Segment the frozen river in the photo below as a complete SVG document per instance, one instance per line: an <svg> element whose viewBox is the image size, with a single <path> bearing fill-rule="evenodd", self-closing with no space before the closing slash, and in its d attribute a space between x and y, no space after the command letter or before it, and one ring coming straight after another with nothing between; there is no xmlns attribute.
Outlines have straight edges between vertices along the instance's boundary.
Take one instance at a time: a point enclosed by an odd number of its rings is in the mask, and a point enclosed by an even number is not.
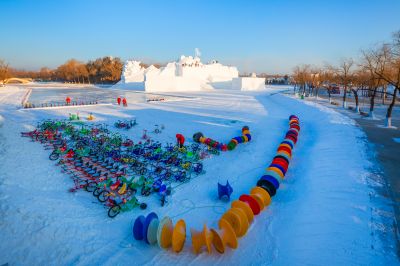
<svg viewBox="0 0 400 266"><path fill-rule="evenodd" d="M70 97L72 102L83 103L87 102L110 103L115 103L118 96L127 99L128 103L143 103L151 101L178 101L191 99L194 97L163 94L146 93L138 91L120 90L95 87L79 87L75 88L61 87L38 87L40 88L33 87L28 102L33 104L36 106L42 104L64 103L67 96Z"/></svg>

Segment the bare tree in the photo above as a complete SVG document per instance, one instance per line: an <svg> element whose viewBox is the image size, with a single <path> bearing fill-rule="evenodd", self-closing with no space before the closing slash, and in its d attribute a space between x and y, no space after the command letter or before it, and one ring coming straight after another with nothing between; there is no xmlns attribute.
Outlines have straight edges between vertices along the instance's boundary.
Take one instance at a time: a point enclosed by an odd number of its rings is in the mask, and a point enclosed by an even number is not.
<svg viewBox="0 0 400 266"><path fill-rule="evenodd" d="M89 83L89 72L87 68L87 65L81 62L74 59L70 59L72 60L69 60L64 64L58 67L56 71L55 72L58 79L69 82L80 83L85 83L85 77Z"/></svg>
<svg viewBox="0 0 400 266"><path fill-rule="evenodd" d="M375 98L377 94L378 88L380 88L383 84L383 80L378 74L377 76L377 72L381 71L379 61L380 56L378 51L376 50L372 50L368 51L363 51L363 61L362 66L367 72L369 76L368 89L369 90L370 104L369 116L373 118L375 117L374 112L375 102Z"/></svg>
<svg viewBox="0 0 400 266"><path fill-rule="evenodd" d="M119 81L121 76L123 65L122 61L118 58L108 57L102 57L104 58L99 58L93 61L89 61L86 65L86 68L88 72L88 78L94 83L114 83Z"/></svg>
<svg viewBox="0 0 400 266"><path fill-rule="evenodd" d="M370 82L370 77L368 73L365 69L361 68L357 70L357 71L354 75L353 83L351 89L353 93L356 105L355 111L360 114L359 101L359 96L358 94L360 90L362 91L366 90Z"/></svg>
<svg viewBox="0 0 400 266"><path fill-rule="evenodd" d="M325 69L324 69L320 67L313 67L311 71L310 78L311 76L312 91L313 95L314 95L318 98L319 89L322 87L326 77L325 76ZM315 95L314 93L315 91Z"/></svg>
<svg viewBox="0 0 400 266"><path fill-rule="evenodd" d="M332 69L332 67L328 65L326 65L322 71L321 74L321 83L322 85L326 90L328 94L329 103L332 103L331 98L332 91L331 90L331 84L335 82L336 82L336 78L334 69Z"/></svg>
<svg viewBox="0 0 400 266"><path fill-rule="evenodd" d="M42 67L39 72L37 76L39 78L42 80L47 80L47 81L52 79L53 74L54 74L52 70L46 67Z"/></svg>
<svg viewBox="0 0 400 266"><path fill-rule="evenodd" d="M7 63L0 59L0 81L2 81L8 78L9 76L9 65Z"/></svg>
<svg viewBox="0 0 400 266"><path fill-rule="evenodd" d="M85 78L86 78L89 84L88 76L89 78L89 73L87 69L85 64L80 64L78 65L76 70L79 76L82 80L82 83L85 83Z"/></svg>
<svg viewBox="0 0 400 266"><path fill-rule="evenodd" d="M388 93L386 90L383 96L391 95L392 99L386 113L386 126L391 127L392 111L396 101L397 95L400 85L400 30L399 32L394 33L392 43L388 44L384 44L379 47L363 53L366 64L365 65L369 71L373 80L373 92L371 98L371 108L373 108L373 100L379 87L384 87L388 86L393 87L393 93Z"/></svg>
<svg viewBox="0 0 400 266"><path fill-rule="evenodd" d="M386 44L382 45L378 51L372 54L375 56L375 60L378 66L375 70L375 74L394 88L392 95L392 100L387 110L386 115L386 126L391 128L391 121L393 108L395 104L397 97L397 93L400 88L400 31L393 34L393 40L391 44Z"/></svg>
<svg viewBox="0 0 400 266"><path fill-rule="evenodd" d="M93 61L89 61L86 65L86 68L88 72L88 83L95 83L96 81L97 69L96 65Z"/></svg>
<svg viewBox="0 0 400 266"><path fill-rule="evenodd" d="M352 68L354 64L354 62L352 58L347 58L349 59L343 59L338 67L334 67L332 68L336 74L337 77L339 81L343 88L343 108L347 108L347 104L346 100L348 89L351 84L353 77L353 73Z"/></svg>
<svg viewBox="0 0 400 266"><path fill-rule="evenodd" d="M305 96L305 92L308 85L311 80L310 65L298 65L300 66L296 66L293 70L293 77L295 84L299 86L299 88L298 92L301 93L302 93L303 98Z"/></svg>

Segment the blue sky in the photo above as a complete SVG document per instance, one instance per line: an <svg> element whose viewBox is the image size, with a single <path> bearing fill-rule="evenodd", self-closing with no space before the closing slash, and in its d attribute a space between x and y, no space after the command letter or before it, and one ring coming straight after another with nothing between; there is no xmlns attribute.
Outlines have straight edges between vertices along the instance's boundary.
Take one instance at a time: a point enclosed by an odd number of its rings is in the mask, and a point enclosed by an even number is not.
<svg viewBox="0 0 400 266"><path fill-rule="evenodd" d="M0 0L0 57L14 67L26 69L38 69L43 66L54 68L71 58L85 61L107 55L117 56L124 60L134 58L146 61L164 63L178 58L181 54L192 55L196 46L201 50L203 61L216 59L223 63L237 66L241 72L252 72L283 73L290 72L296 64L305 63L322 65L326 62L335 63L345 57L358 57L361 49L369 47L379 42L389 40L392 32L400 29L400 0L362 0L345 1L339 0L299 1L293 0L237 1L231 0L209 1L205 0L177 1L93 0L36 0Z"/></svg>

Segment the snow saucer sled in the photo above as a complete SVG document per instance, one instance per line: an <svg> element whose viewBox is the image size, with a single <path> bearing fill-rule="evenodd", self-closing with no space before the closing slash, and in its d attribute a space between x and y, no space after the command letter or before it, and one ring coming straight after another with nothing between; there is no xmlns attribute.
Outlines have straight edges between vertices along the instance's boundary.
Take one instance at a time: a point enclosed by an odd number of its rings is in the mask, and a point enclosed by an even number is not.
<svg viewBox="0 0 400 266"><path fill-rule="evenodd" d="M276 194L276 188L273 184L273 183L268 180L264 179L266 178L262 178L258 180L257 185L259 187L263 189L272 197Z"/></svg>
<svg viewBox="0 0 400 266"><path fill-rule="evenodd" d="M157 243L157 232L159 224L158 216L154 213L151 213L146 217L145 226L144 228L147 232L145 236L145 241L149 244L153 245L153 244Z"/></svg>
<svg viewBox="0 0 400 266"><path fill-rule="evenodd" d="M231 205L232 208L237 208L242 209L245 213L249 222L252 222L254 218L254 215L252 210L248 204L244 202L239 200L236 200L232 202Z"/></svg>
<svg viewBox="0 0 400 266"><path fill-rule="evenodd" d="M160 248L164 248L165 249L170 247L171 246L172 238L173 227L172 220L167 216L160 221L159 226L157 232L157 242Z"/></svg>
<svg viewBox="0 0 400 266"><path fill-rule="evenodd" d="M193 250L195 254L198 254L203 246L206 246L207 252L211 254L211 245L213 237L213 235L208 229L206 225L205 223L202 231L197 231L193 229L189 230L191 231L191 235Z"/></svg>
<svg viewBox="0 0 400 266"><path fill-rule="evenodd" d="M286 174L289 165L285 160L278 158L274 158L271 164L272 165L279 165L285 172Z"/></svg>
<svg viewBox="0 0 400 266"><path fill-rule="evenodd" d="M269 167L274 167L278 169L279 169L280 173L282 173L283 176L285 176L287 168L286 170L286 167L281 165L282 164L272 162Z"/></svg>
<svg viewBox="0 0 400 266"><path fill-rule="evenodd" d="M133 230L133 235L136 240L143 240L144 236L144 229L143 231L145 221L145 217L143 215L139 215L141 216L137 217L134 223Z"/></svg>
<svg viewBox="0 0 400 266"><path fill-rule="evenodd" d="M186 225L184 221L184 220L180 219L176 224L172 233L172 250L178 253L181 251L185 242L186 236Z"/></svg>
<svg viewBox="0 0 400 266"><path fill-rule="evenodd" d="M274 178L280 183L282 180L282 179L279 174L275 171L271 170L266 170L266 175L272 176Z"/></svg>
<svg viewBox="0 0 400 266"><path fill-rule="evenodd" d="M243 143L249 142L251 139L251 135L248 126L244 126L242 129L242 136L240 136L232 138L228 144L224 144L210 138L206 138L201 132L198 132L193 135L193 139L195 142L204 144L210 147L211 148L221 151L230 151L235 149L238 144Z"/></svg>
<svg viewBox="0 0 400 266"><path fill-rule="evenodd" d="M221 219L219 222L219 230L211 229L212 237L212 242L215 249L220 253L224 253L225 251L225 247L228 246L233 249L236 249L238 246L238 242L234 231L232 227L225 219Z"/></svg>
<svg viewBox="0 0 400 266"><path fill-rule="evenodd" d="M158 243L159 247L166 249L172 246L172 248L175 252L179 252L182 250L186 237L186 225L183 220L179 220L173 228L172 220L168 217L164 217L160 222L157 215L152 211L146 218L142 215L136 218L133 228L133 235L136 240L145 240L145 242L151 245Z"/></svg>
<svg viewBox="0 0 400 266"><path fill-rule="evenodd" d="M261 209L263 209L270 204L271 200L270 194L268 192L261 188L257 186L251 189L250 194L252 197L256 199L260 206L262 205Z"/></svg>
<svg viewBox="0 0 400 266"><path fill-rule="evenodd" d="M249 227L249 222L247 219L246 213L241 209L239 208L232 208L225 212L219 221L224 220L225 220L231 225L235 232L236 236L240 237L244 235L247 231Z"/></svg>
<svg viewBox="0 0 400 266"><path fill-rule="evenodd" d="M142 215L136 218L133 228L133 235L136 240L145 240L146 243L151 244L155 244L157 241L157 230L159 222L158 221L158 215L153 212L149 213L146 218Z"/></svg>
<svg viewBox="0 0 400 266"><path fill-rule="evenodd" d="M173 251L177 252L181 251L185 242L186 236L186 225L183 219L178 221L174 228L172 222L172 221L169 217L164 217L161 221L158 228L157 233L157 241L160 247L165 249L170 247L172 245Z"/></svg>
<svg viewBox="0 0 400 266"><path fill-rule="evenodd" d="M252 197L248 195L244 194L239 197L239 200L247 204L251 209L254 215L258 215L260 213L261 209L257 201Z"/></svg>
<svg viewBox="0 0 400 266"><path fill-rule="evenodd" d="M265 175L261 177L260 180L266 180L272 183L277 191L278 187L279 189L279 181L274 177L270 175Z"/></svg>

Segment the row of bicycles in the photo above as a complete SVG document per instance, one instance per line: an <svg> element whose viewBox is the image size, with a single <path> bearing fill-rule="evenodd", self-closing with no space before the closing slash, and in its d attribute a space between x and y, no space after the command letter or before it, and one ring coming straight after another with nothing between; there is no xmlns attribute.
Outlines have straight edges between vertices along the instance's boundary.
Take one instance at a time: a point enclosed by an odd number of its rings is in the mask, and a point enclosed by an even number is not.
<svg viewBox="0 0 400 266"><path fill-rule="evenodd" d="M105 124L79 124L66 120L47 120L39 123L33 131L21 133L21 136L29 138L33 141L42 143L46 149L51 151L49 159L57 162L63 172L69 175L74 183L70 191L84 190L90 193L108 209L108 216L112 218L122 212L131 210L137 207L145 209L148 205L142 201L148 196L155 195L160 199L161 206L165 204L171 192L173 183L185 183L204 172L202 160L215 153L203 145L195 143L184 146L178 146L171 143L164 145L149 138L136 143L132 140L118 133L111 132Z"/></svg>
<svg viewBox="0 0 400 266"><path fill-rule="evenodd" d="M136 119L132 120L127 120L121 121L123 120L118 120L118 121L114 123L114 126L119 129L124 129L128 130L137 125Z"/></svg>

